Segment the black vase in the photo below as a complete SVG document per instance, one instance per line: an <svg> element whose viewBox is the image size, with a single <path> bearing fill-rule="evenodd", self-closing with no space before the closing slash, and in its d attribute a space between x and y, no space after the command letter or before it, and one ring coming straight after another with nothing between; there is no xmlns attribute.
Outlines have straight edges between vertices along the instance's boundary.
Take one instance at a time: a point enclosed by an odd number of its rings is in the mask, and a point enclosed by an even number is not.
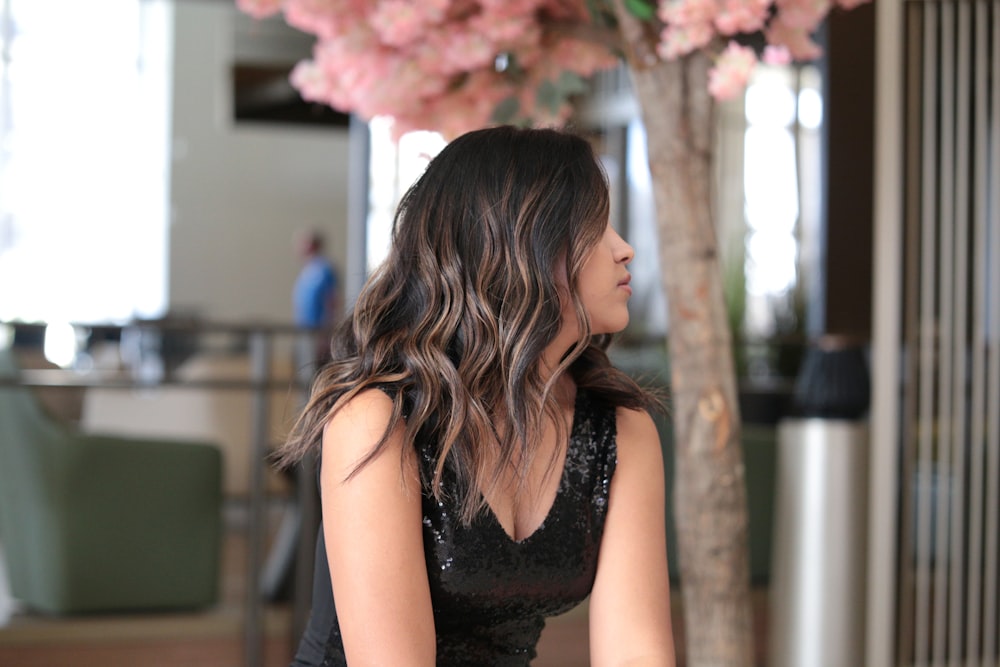
<svg viewBox="0 0 1000 667"><path fill-rule="evenodd" d="M838 337L823 337L807 348L794 388L791 404L792 416L856 420L865 417L869 409L870 399L870 378L865 347L860 342Z"/></svg>

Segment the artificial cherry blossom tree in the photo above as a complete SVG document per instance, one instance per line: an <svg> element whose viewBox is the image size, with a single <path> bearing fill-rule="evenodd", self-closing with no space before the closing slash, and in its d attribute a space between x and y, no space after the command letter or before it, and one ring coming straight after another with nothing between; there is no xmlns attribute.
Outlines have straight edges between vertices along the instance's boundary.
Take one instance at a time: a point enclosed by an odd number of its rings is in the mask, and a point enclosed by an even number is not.
<svg viewBox="0 0 1000 667"><path fill-rule="evenodd" d="M573 97L584 91L587 77L626 61L645 125L658 221L659 253L670 318L669 342L676 465L675 502L688 666L749 667L753 664L745 486L730 328L726 317L713 206L713 142L715 101L739 96L759 58L739 37L762 34L768 45L761 56L773 62L814 59L822 53L812 37L829 10L850 8L866 0L236 0L242 10L260 18L281 12L289 25L317 36L312 59L298 64L291 79L304 97L362 117L391 116L396 136L415 129L437 130L447 137L498 122L556 126L571 117Z"/></svg>

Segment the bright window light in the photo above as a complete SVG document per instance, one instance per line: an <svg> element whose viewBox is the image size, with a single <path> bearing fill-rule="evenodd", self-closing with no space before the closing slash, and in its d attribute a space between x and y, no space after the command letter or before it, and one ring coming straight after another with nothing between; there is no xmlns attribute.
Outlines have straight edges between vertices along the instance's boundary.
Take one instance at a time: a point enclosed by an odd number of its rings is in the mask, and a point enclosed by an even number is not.
<svg viewBox="0 0 1000 667"><path fill-rule="evenodd" d="M166 277L171 11L168 0L119 0L115 2L82 3L77 0L6 0L7 11L1 18L4 59L0 65L0 288L0 320L99 322L160 315L166 310Z"/></svg>
<svg viewBox="0 0 1000 667"><path fill-rule="evenodd" d="M404 193L423 173L429 162L447 144L442 136L436 132L418 131L405 134L395 144L391 139L391 118L377 117L369 123L371 143L370 156L370 208L367 226L367 268L369 272L379 265L386 256L390 247L392 222L398 205Z"/></svg>
<svg viewBox="0 0 1000 667"><path fill-rule="evenodd" d="M51 323L46 326L44 335L43 352L46 359L52 363L64 368L71 366L75 360L78 349L76 329L69 322Z"/></svg>
<svg viewBox="0 0 1000 667"><path fill-rule="evenodd" d="M799 94L799 120L802 127L811 130L815 130L819 128L822 122L823 116L823 101L820 92L815 88L803 88Z"/></svg>
<svg viewBox="0 0 1000 667"><path fill-rule="evenodd" d="M809 68L760 66L755 72L745 96L744 174L744 210L747 229L746 243L747 331L752 334L766 336L776 333L779 315L783 317L794 309L795 291L802 282L801 272L811 262L818 263L815 248L815 234L819 213L817 209L819 192L816 186L820 127L824 113L818 74Z"/></svg>

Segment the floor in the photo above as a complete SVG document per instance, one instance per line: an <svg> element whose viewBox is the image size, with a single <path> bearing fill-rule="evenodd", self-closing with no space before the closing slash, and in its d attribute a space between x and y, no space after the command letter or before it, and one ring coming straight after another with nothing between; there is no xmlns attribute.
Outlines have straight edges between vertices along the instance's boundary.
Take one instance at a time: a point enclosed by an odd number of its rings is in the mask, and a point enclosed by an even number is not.
<svg viewBox="0 0 1000 667"><path fill-rule="evenodd" d="M200 613L53 618L16 614L0 630L0 666L11 667L245 667L242 613L244 582L244 543L241 532L230 530L224 544L224 561L220 600L216 607ZM549 620L540 642L534 667L584 667L589 664L587 640L587 609L584 605L564 615ZM285 604L267 605L263 618L264 638L259 664L263 667L287 667L292 650L290 605ZM765 665L767 590L754 589L753 596L758 667ZM684 667L683 616L679 593L674 593L674 623L679 667Z"/></svg>

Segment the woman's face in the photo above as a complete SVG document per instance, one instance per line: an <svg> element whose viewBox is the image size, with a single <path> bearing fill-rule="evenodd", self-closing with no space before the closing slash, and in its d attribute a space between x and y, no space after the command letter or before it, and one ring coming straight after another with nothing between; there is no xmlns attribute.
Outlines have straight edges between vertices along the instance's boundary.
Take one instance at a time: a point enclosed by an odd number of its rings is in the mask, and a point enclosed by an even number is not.
<svg viewBox="0 0 1000 667"><path fill-rule="evenodd" d="M578 276L577 286L580 299L590 319L592 334L608 334L622 331L629 323L628 300L632 293L630 285L631 275L625 266L634 258L634 249L608 224L601 239L591 250Z"/></svg>

